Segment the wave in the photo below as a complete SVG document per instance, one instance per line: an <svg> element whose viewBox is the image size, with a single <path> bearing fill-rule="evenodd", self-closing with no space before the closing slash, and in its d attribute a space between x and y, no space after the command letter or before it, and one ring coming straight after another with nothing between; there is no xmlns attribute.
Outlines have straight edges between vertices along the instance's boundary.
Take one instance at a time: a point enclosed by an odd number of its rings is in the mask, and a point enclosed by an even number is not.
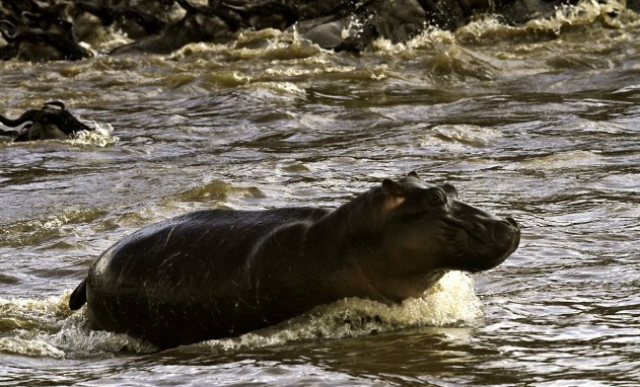
<svg viewBox="0 0 640 387"><path fill-rule="evenodd" d="M360 336L414 327L432 326L436 327L457 326L467 326L483 316L482 305L474 291L472 278L464 272L448 272L442 279L426 292L424 297L405 300L402 304L389 306L378 302L356 298L347 298L328 305L322 305L305 314L272 327L233 338L206 341L190 346L201 350L216 352L257 348L295 342L322 339L336 339Z"/></svg>
<svg viewBox="0 0 640 387"><path fill-rule="evenodd" d="M106 214L104 210L93 208L94 209L73 210L64 212L58 215L49 216L43 219L23 221L10 222L3 225L3 231L0 235L0 246L24 246L33 245L37 246L47 241L55 240L59 238L63 238L81 233L82 225L86 223L94 221Z"/></svg>
<svg viewBox="0 0 640 387"><path fill-rule="evenodd" d="M390 53L432 47L446 41L462 44L490 44L500 41L511 43L526 41L543 41L557 38L562 34L582 26L603 27L607 29L622 29L626 27L635 27L640 21L640 16L626 7L625 1L612 0L604 2L586 0L574 5L562 5L553 12L518 25L510 25L503 22L498 14L485 14L476 16L472 21L452 32L426 26L422 33L405 42L397 43L381 38L375 41L372 48L374 52L386 52ZM285 31L268 28L255 31L245 30L238 32L231 41L224 43L194 43L188 44L165 57L171 61L190 59L195 60L212 60L233 61L260 58L267 60L282 60L303 59L321 56L332 51L325 50L307 40L299 33L297 25ZM98 40L92 43L94 52L105 52L131 41L120 31L110 30ZM360 24L347 23L344 27L343 35L348 35L351 30L362 28ZM162 55L144 55L157 57Z"/></svg>

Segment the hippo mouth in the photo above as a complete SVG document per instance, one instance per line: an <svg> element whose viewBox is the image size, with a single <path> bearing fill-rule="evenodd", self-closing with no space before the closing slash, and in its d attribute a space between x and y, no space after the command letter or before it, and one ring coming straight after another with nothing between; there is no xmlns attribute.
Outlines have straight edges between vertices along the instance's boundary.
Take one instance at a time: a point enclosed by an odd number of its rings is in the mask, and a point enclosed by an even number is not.
<svg viewBox="0 0 640 387"><path fill-rule="evenodd" d="M444 217L443 221L457 229L461 229L466 235L466 248L463 249L463 254L462 261L459 268L470 272L477 272L491 269L505 261L507 257L513 253L518 247L520 239L520 226L513 218L509 217L502 219L488 219L481 221L471 223L448 217Z"/></svg>

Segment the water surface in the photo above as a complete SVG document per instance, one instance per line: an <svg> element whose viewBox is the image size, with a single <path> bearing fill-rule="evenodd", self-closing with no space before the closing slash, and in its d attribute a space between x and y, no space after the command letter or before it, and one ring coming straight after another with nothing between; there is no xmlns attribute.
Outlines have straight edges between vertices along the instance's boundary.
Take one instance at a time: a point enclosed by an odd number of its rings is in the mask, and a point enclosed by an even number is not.
<svg viewBox="0 0 640 387"><path fill-rule="evenodd" d="M63 99L74 113L101 130L80 140L0 145L0 384L10 386L316 385L321 386L635 386L640 378L640 266L640 200L637 195L640 178L640 17L628 11L612 26L593 4L584 14L559 17L514 29L492 20L478 21L454 33L433 30L400 46L381 41L361 57L324 51L287 31L246 32L228 45L193 44L169 56L98 57L75 63L0 63L0 112L13 117L48 100ZM262 209L306 204L334 208L388 177L398 178L413 169L429 182L454 184L465 201L504 216L512 216L524 226L520 249L500 267L477 276L452 273L424 298L391 308L364 300L349 300L324 307L277 327L235 338L196 344L158 353L149 345L126 336L88 331L84 312L72 314L65 303L93 260L107 247L138 228L189 211L206 208Z"/></svg>

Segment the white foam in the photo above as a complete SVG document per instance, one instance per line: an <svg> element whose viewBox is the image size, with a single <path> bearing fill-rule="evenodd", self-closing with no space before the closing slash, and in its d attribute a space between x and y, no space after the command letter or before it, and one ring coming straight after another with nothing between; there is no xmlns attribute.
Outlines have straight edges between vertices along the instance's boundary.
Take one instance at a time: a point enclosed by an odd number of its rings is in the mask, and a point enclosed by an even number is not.
<svg viewBox="0 0 640 387"><path fill-rule="evenodd" d="M280 345L291 342L319 339L334 339L367 335L376 332L383 332L412 327L433 326L437 327L454 326L468 326L482 316L481 303L474 291L472 277L461 272L449 272L420 298L406 300L400 305L387 305L373 301L355 298L349 298L327 305L320 306L308 313L272 327L233 338L206 341L193 346L215 352Z"/></svg>
<svg viewBox="0 0 640 387"><path fill-rule="evenodd" d="M115 144L120 139L112 135L114 130L111 124L107 123L99 123L94 121L90 124L95 129L91 130L78 132L74 138L69 141L76 146L91 146L104 147Z"/></svg>
<svg viewBox="0 0 640 387"><path fill-rule="evenodd" d="M0 338L0 352L5 352L20 355L38 357L63 358L65 357L65 353L46 341L46 337L37 337L27 338L17 337L6 337Z"/></svg>
<svg viewBox="0 0 640 387"><path fill-rule="evenodd" d="M49 341L56 347L71 357L91 357L124 351L139 353L151 353L157 351L156 347L139 339L134 338L128 335L108 332L104 331L95 331L90 329L85 311L87 309L82 309L65 320L63 325L59 332L49 337Z"/></svg>
<svg viewBox="0 0 640 387"><path fill-rule="evenodd" d="M405 300L401 305L387 305L365 299L349 298L327 305L322 305L305 314L272 327L233 338L212 340L188 346L189 350L221 352L264 347L315 339L334 339L359 336L411 327L432 326L438 327L455 326L468 326L482 316L481 303L475 294L472 277L460 272L449 272L421 298ZM7 317L16 321L3 321L0 343L0 351L21 355L58 358L97 357L125 351L140 353L149 353L158 350L153 345L127 335L91 330L84 309L72 313L67 306L70 292L62 295L41 300L23 299L0 299L0 308Z"/></svg>

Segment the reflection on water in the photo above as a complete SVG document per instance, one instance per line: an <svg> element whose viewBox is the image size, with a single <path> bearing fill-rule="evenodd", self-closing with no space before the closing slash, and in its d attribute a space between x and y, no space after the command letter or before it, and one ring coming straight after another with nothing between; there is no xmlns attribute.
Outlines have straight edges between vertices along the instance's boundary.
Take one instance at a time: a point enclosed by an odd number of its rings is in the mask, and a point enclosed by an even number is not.
<svg viewBox="0 0 640 387"><path fill-rule="evenodd" d="M229 45L192 44L169 56L99 57L75 63L0 63L0 112L13 117L48 100L61 99L81 118L105 130L80 140L0 145L0 385L150 385L187 384L240 385L381 385L634 386L640 378L640 314L638 253L640 236L638 188L640 153L636 133L640 123L640 18L631 12L622 14L616 27L604 20L598 5L578 15L563 14L517 28L482 19L454 33L432 30L403 45L378 40L373 50L357 57L323 51L292 34L275 31L248 32ZM472 278L456 273L437 295L393 309L358 299L322 308L282 326L232 339L201 343L156 354L151 346L122 335L88 331L83 313L70 314L65 300L96 257L118 239L147 224L197 209L216 207L253 209L300 205L337 206L387 177L399 177L412 169L433 183L455 183L463 200L517 220L524 226L520 249L500 267Z"/></svg>

